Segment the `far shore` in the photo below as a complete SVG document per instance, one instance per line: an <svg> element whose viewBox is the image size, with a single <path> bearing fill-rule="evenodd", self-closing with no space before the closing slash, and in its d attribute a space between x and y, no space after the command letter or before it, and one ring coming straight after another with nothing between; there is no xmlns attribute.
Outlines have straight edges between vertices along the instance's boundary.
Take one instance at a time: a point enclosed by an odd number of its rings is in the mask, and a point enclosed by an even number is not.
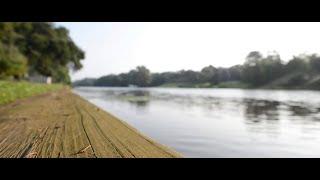
<svg viewBox="0 0 320 180"><path fill-rule="evenodd" d="M228 85L220 86L182 86L170 84L170 85L157 86L143 87L135 87L138 88L169 88L167 89L174 88L179 88L184 89L182 88L199 89L237 89L256 90L302 90L319 91L319 89L315 88L296 87L291 88L285 87L272 87L268 86L256 87L251 87L245 86L247 87L241 86L233 86L235 85L229 86ZM119 86L75 86L72 88L82 87L86 87L107 88L129 88L131 87Z"/></svg>

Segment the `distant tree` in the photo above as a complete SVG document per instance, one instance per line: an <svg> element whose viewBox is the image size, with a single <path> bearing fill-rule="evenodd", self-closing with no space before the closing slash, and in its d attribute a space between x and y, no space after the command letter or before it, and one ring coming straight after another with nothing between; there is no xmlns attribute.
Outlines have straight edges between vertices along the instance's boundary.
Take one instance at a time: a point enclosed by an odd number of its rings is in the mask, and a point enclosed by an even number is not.
<svg viewBox="0 0 320 180"><path fill-rule="evenodd" d="M128 86L129 84L129 77L128 73L121 73L120 75L119 73L119 78L121 82L120 85L121 86Z"/></svg>
<svg viewBox="0 0 320 180"><path fill-rule="evenodd" d="M254 52L251 52L247 55L246 60L243 67L243 74L242 79L243 81L254 85L258 85L261 84L261 70L259 64L259 63L262 59L263 58L261 53L256 51L252 51Z"/></svg>
<svg viewBox="0 0 320 180"><path fill-rule="evenodd" d="M99 78L95 81L95 85L98 86L121 86L121 82L119 78L119 76L111 74L111 75L104 76Z"/></svg>
<svg viewBox="0 0 320 180"><path fill-rule="evenodd" d="M202 82L209 82L214 84L218 83L218 73L216 68L210 65L211 66L204 67L201 71L201 76Z"/></svg>
<svg viewBox="0 0 320 180"><path fill-rule="evenodd" d="M218 68L217 71L218 79L218 83L222 82L229 81L231 76L230 75L229 70L226 68Z"/></svg>
<svg viewBox="0 0 320 180"><path fill-rule="evenodd" d="M179 71L176 75L176 82L189 83L194 83L199 82L200 76L201 75L197 72L190 70L183 70Z"/></svg>
<svg viewBox="0 0 320 180"><path fill-rule="evenodd" d="M74 83L73 81L73 86L94 86L96 81L96 79L94 78L83 78L85 79L75 81Z"/></svg>
<svg viewBox="0 0 320 180"><path fill-rule="evenodd" d="M283 73L283 65L279 55L276 53L272 55L268 55L268 56L264 58L261 53L255 51L250 53L249 53L244 64L243 69L243 73L242 79L246 82L256 86L262 85L280 77Z"/></svg>
<svg viewBox="0 0 320 180"><path fill-rule="evenodd" d="M295 57L291 60L285 65L286 73L301 72L307 72L308 70L308 62L305 58L301 57L293 56Z"/></svg>
<svg viewBox="0 0 320 180"><path fill-rule="evenodd" d="M251 52L247 55L245 64L247 64L249 66L256 66L258 62L262 60L263 57L261 53L257 51L253 51Z"/></svg>
<svg viewBox="0 0 320 180"><path fill-rule="evenodd" d="M137 66L136 69L129 72L129 77L130 75L131 80L130 82L135 85L142 87L144 87L148 86L151 82L151 74L149 70L144 66Z"/></svg>
<svg viewBox="0 0 320 180"><path fill-rule="evenodd" d="M312 78L320 73L320 58L317 54L307 55L300 55L295 57L286 64L283 63L279 54L275 52L264 57L260 52L255 51L249 53L244 64L242 65L237 65L227 68L209 66L205 67L200 71L186 70L182 70L175 72L151 73L145 66L139 66L135 69L132 70L127 73L122 73L118 75L109 75L101 77L95 81L95 85L104 86L128 86L130 83L141 87L152 86L159 86L168 83L175 84L180 87L198 85L197 83L206 83L217 84L229 81L240 81L251 87L257 87L265 85L273 85L272 82L286 75L290 75L275 83L278 85L289 88L304 87L320 88L320 81L316 78ZM243 85L240 82L239 85Z"/></svg>
<svg viewBox="0 0 320 180"><path fill-rule="evenodd" d="M280 77L284 74L284 67L281 59L279 54L275 52L274 54L269 55L261 61L260 66L261 66L262 76L262 83L267 83L276 79Z"/></svg>
<svg viewBox="0 0 320 180"><path fill-rule="evenodd" d="M166 79L164 74L162 73L152 73L151 76L151 81L150 86L159 86L165 83L166 83Z"/></svg>
<svg viewBox="0 0 320 180"><path fill-rule="evenodd" d="M318 73L320 72L320 57L316 54L311 54L313 55L309 56L310 62L310 67L313 72Z"/></svg>
<svg viewBox="0 0 320 180"><path fill-rule="evenodd" d="M240 65L236 65L234 66L233 66L229 68L230 80L233 81L239 81L241 80L243 67Z"/></svg>

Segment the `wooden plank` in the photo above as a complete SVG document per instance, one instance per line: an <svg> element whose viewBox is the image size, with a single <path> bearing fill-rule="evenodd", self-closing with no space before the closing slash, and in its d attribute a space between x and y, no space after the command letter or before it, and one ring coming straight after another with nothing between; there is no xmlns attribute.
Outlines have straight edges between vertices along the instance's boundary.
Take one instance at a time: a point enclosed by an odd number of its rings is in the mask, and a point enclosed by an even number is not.
<svg viewBox="0 0 320 180"><path fill-rule="evenodd" d="M69 89L66 89L14 102L14 106L10 104L0 107L0 157L31 158L107 158L123 158L149 157L156 158L161 157L165 158L170 157L182 157L180 154L162 145L143 135L131 126L115 117L109 113L101 110L89 102L74 94Z"/></svg>

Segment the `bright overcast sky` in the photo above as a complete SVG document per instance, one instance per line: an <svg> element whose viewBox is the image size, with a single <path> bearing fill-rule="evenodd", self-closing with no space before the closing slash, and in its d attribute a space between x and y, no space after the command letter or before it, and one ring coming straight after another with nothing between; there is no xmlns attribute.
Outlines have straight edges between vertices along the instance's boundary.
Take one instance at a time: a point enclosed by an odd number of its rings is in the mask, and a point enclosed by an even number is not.
<svg viewBox="0 0 320 180"><path fill-rule="evenodd" d="M117 23L87 22L64 23L60 22L58 25L64 26L70 30L71 36L76 43L86 52L86 58L83 62L84 68L76 73L72 74L72 79L75 80L87 77L97 77L108 74L126 72L134 68L139 65L144 65L153 72L175 71L183 69L201 70L204 66L211 65L218 67L228 67L234 65L243 63L247 54L251 51L257 50L261 52L265 55L269 52L276 51L280 54L283 60L288 60L294 55L298 55L302 53L320 53L320 23L244 23L240 22L232 23L188 22L184 23L180 22L173 22L169 23L165 22L153 23L146 22L136 23L129 23L121 22Z"/></svg>

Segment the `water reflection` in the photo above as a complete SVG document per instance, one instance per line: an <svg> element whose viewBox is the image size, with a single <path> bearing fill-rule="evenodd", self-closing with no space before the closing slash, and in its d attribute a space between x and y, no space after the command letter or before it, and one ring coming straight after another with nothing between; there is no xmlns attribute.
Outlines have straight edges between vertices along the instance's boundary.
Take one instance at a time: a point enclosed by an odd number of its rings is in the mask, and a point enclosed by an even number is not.
<svg viewBox="0 0 320 180"><path fill-rule="evenodd" d="M126 101L133 105L141 108L145 108L149 104L151 96L150 97L150 92L146 91L136 90L135 91L131 91L123 92L118 95L118 98L124 101Z"/></svg>
<svg viewBox="0 0 320 180"><path fill-rule="evenodd" d="M278 113L280 103L277 101L258 100L250 99L246 99L243 102L244 107L245 105L245 114L244 112L245 118L246 120L251 122L256 123L266 120L279 120L279 111Z"/></svg>
<svg viewBox="0 0 320 180"><path fill-rule="evenodd" d="M290 106L289 107L289 108L292 113L292 115L297 116L308 116L314 113L313 112L313 111L307 107L300 106L296 105L292 105Z"/></svg>
<svg viewBox="0 0 320 180"><path fill-rule="evenodd" d="M148 105L149 101L129 101L130 103L137 106L138 107L144 107Z"/></svg>
<svg viewBox="0 0 320 180"><path fill-rule="evenodd" d="M177 108L186 109L195 107L202 108L204 113L211 114L209 112L230 110L230 107L242 108L244 109L243 118L247 124L258 123L266 121L280 121L280 113L287 113L287 116L292 117L287 119L294 120L298 119L306 121L309 120L320 120L318 116L320 113L320 107L305 103L290 101L280 101L260 99L250 98L233 98L209 96L205 94L175 94L173 93L152 91L152 89L109 89L103 91L102 97L107 101L119 101L126 102L138 108L145 108L150 105L151 101L155 102L157 101L174 103ZM87 94L91 94L89 90ZM85 89L80 91L86 91Z"/></svg>
<svg viewBox="0 0 320 180"><path fill-rule="evenodd" d="M150 88L80 88L75 91L105 109L134 125L140 130L163 143L180 150L192 157L201 157L205 154L210 157L228 157L238 155L246 155L250 156L254 154L274 157L280 155L303 156L307 154L320 156L320 113L320 93L311 91L278 91L256 90L200 89L172 89ZM305 150L307 146L314 151L310 152Z"/></svg>

